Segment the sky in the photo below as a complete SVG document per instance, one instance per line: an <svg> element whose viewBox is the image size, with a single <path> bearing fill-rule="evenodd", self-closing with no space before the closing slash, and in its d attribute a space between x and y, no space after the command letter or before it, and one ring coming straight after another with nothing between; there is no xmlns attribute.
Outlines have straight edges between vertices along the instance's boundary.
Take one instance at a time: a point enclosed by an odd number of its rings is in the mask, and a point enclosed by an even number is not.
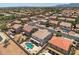
<svg viewBox="0 0 79 59"><path fill-rule="evenodd" d="M24 6L29 7L47 7L59 5L62 3L58 4L60 3L0 3L0 7L20 7Z"/></svg>

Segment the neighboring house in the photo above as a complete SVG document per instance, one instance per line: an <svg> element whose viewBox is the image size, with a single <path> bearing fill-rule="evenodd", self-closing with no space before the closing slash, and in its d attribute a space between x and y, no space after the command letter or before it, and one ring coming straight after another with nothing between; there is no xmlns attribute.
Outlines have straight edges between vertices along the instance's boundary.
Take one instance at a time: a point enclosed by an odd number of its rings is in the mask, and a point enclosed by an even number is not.
<svg viewBox="0 0 79 59"><path fill-rule="evenodd" d="M32 20L36 20L38 18L35 16L31 16L30 19Z"/></svg>
<svg viewBox="0 0 79 59"><path fill-rule="evenodd" d="M50 16L50 19L55 20L57 19L57 16Z"/></svg>
<svg viewBox="0 0 79 59"><path fill-rule="evenodd" d="M39 30L32 34L32 38L34 38L34 40L32 40L36 42L38 46L42 46L47 42L49 42L47 41L51 38L52 34L52 33L45 29L39 29Z"/></svg>
<svg viewBox="0 0 79 59"><path fill-rule="evenodd" d="M62 37L57 37L53 36L49 41L49 45L48 49L55 52L59 54L69 54L70 53L73 42L70 40L66 38Z"/></svg>
<svg viewBox="0 0 79 59"><path fill-rule="evenodd" d="M11 23L13 24L20 24L22 22L18 20L16 20Z"/></svg>
<svg viewBox="0 0 79 59"><path fill-rule="evenodd" d="M71 18L66 18L66 21L75 21L77 19Z"/></svg>
<svg viewBox="0 0 79 59"><path fill-rule="evenodd" d="M5 26L7 26L7 28L11 28L11 23L9 23Z"/></svg>
<svg viewBox="0 0 79 59"><path fill-rule="evenodd" d="M45 17L46 20L50 19L49 18L49 16Z"/></svg>
<svg viewBox="0 0 79 59"><path fill-rule="evenodd" d="M29 18L25 17L27 18L21 18L21 22L22 21L26 23L28 20L29 22Z"/></svg>
<svg viewBox="0 0 79 59"><path fill-rule="evenodd" d="M67 22L61 22L60 25L61 28L65 28L69 30L71 30L72 24Z"/></svg>
<svg viewBox="0 0 79 59"><path fill-rule="evenodd" d="M12 28L16 33L20 33L22 30L22 25L20 24L14 24L12 27Z"/></svg>
<svg viewBox="0 0 79 59"><path fill-rule="evenodd" d="M34 27L27 24L25 24L23 28L23 32L24 31L26 35L31 35L35 30L36 32L36 28L34 28Z"/></svg>
<svg viewBox="0 0 79 59"><path fill-rule="evenodd" d="M47 12L46 14L45 12L45 16L49 16L51 15Z"/></svg>
<svg viewBox="0 0 79 59"><path fill-rule="evenodd" d="M39 20L40 24L44 25L45 23L46 25L47 20L43 19Z"/></svg>
<svg viewBox="0 0 79 59"><path fill-rule="evenodd" d="M49 23L50 25L57 26L59 21L54 20L50 20Z"/></svg>
<svg viewBox="0 0 79 59"><path fill-rule="evenodd" d="M61 20L65 21L67 19L64 17L58 17L58 20Z"/></svg>
<svg viewBox="0 0 79 59"><path fill-rule="evenodd" d="M36 16L39 18L45 18L45 15L39 14L41 15Z"/></svg>
<svg viewBox="0 0 79 59"><path fill-rule="evenodd" d="M77 18L79 16L72 15L71 18Z"/></svg>
<svg viewBox="0 0 79 59"><path fill-rule="evenodd" d="M64 13L63 16L66 17L70 17L70 14L66 13Z"/></svg>
<svg viewBox="0 0 79 59"><path fill-rule="evenodd" d="M39 20L39 21L43 22L47 22L47 20L43 19Z"/></svg>
<svg viewBox="0 0 79 59"><path fill-rule="evenodd" d="M76 28L79 29L79 24L76 24Z"/></svg>
<svg viewBox="0 0 79 59"><path fill-rule="evenodd" d="M60 13L58 14L53 14L53 16L64 16Z"/></svg>
<svg viewBox="0 0 79 59"><path fill-rule="evenodd" d="M63 16L60 12L59 14L56 15L62 17Z"/></svg>

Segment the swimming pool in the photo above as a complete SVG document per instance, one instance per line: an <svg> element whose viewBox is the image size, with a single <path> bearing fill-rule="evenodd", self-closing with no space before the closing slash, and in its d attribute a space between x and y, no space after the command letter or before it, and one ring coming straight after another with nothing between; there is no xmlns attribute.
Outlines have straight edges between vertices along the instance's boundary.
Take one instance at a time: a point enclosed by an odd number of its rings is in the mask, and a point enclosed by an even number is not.
<svg viewBox="0 0 79 59"><path fill-rule="evenodd" d="M28 48L26 49L31 49L35 46L31 43L25 43L25 46Z"/></svg>
<svg viewBox="0 0 79 59"><path fill-rule="evenodd" d="M69 32L71 30L67 28L62 28L62 31L65 32Z"/></svg>

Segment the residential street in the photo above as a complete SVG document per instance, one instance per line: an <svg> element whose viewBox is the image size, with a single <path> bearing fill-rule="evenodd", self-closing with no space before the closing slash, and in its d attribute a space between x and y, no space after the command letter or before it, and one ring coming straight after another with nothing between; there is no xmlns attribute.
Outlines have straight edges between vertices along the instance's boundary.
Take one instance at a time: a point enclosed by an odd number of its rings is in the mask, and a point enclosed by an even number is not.
<svg viewBox="0 0 79 59"><path fill-rule="evenodd" d="M36 23L37 22L30 24L31 25L35 26L42 29L47 29L49 31L53 33L57 33L58 32L54 30L56 29L50 29L43 27L37 26ZM67 38L72 39L79 41L79 37L72 36L68 34L62 33L63 36Z"/></svg>

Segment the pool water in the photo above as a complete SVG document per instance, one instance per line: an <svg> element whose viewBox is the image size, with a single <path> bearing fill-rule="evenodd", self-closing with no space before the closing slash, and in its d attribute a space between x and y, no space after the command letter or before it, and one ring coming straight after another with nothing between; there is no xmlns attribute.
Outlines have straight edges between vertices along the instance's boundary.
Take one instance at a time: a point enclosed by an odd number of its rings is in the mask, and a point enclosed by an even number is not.
<svg viewBox="0 0 79 59"><path fill-rule="evenodd" d="M32 43L28 43L24 44L27 46L27 49L32 49L34 47Z"/></svg>
<svg viewBox="0 0 79 59"><path fill-rule="evenodd" d="M67 30L63 29L64 32L69 32Z"/></svg>
<svg viewBox="0 0 79 59"><path fill-rule="evenodd" d="M66 28L62 28L63 32L69 32L70 30Z"/></svg>

